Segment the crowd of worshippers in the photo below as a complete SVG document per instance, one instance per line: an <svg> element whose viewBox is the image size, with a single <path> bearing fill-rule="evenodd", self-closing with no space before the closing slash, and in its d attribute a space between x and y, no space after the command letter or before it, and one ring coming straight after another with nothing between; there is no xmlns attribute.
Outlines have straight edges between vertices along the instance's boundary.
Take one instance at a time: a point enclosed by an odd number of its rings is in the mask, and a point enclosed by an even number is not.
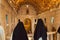
<svg viewBox="0 0 60 40"><path fill-rule="evenodd" d="M27 34L26 30L25 30L23 22L22 23L19 19L18 23L13 32L12 40L29 40ZM33 35L34 40L40 40L40 38L43 38L41 40L47 40L47 32L45 28L45 26L42 19L38 19L38 20L34 33L34 37ZM60 30L57 31L60 33ZM59 29L60 29L60 28L59 27Z"/></svg>

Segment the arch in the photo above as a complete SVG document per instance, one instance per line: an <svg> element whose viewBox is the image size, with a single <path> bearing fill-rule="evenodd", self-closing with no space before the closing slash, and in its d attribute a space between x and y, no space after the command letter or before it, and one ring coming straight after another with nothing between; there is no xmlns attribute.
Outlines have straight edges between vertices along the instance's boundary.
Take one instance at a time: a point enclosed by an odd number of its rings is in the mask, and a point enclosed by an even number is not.
<svg viewBox="0 0 60 40"><path fill-rule="evenodd" d="M28 18L27 17L24 21L24 26L26 30L26 31L28 34L32 33L31 24L31 20Z"/></svg>
<svg viewBox="0 0 60 40"><path fill-rule="evenodd" d="M4 29L0 24L0 40L5 40L5 34Z"/></svg>
<svg viewBox="0 0 60 40"><path fill-rule="evenodd" d="M36 3L34 1L34 3L27 1L29 2L23 2L18 5L20 5L17 11L17 13L20 9L19 8L23 5L30 5L34 8L38 15L40 11L38 10L40 10L40 6ZM37 5L38 5L38 6L37 7Z"/></svg>
<svg viewBox="0 0 60 40"><path fill-rule="evenodd" d="M37 11L36 10L32 5L28 4L23 4L25 5L21 5L21 7L19 9L18 14L21 15L37 15Z"/></svg>

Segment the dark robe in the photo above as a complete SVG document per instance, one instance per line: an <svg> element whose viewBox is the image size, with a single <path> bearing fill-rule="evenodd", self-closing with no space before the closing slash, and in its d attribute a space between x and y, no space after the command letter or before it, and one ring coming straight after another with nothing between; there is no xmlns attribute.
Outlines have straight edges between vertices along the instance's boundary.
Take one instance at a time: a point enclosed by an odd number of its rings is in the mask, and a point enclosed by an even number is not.
<svg viewBox="0 0 60 40"><path fill-rule="evenodd" d="M42 37L42 40L47 40L47 34L44 23L43 23L42 19L38 19L38 21L35 29L34 36L34 40L39 40L40 37Z"/></svg>
<svg viewBox="0 0 60 40"><path fill-rule="evenodd" d="M24 26L22 22L18 22L18 23L13 32L13 35L12 40L28 40L27 34L25 30Z"/></svg>
<svg viewBox="0 0 60 40"><path fill-rule="evenodd" d="M58 33L60 33L60 26L58 29Z"/></svg>

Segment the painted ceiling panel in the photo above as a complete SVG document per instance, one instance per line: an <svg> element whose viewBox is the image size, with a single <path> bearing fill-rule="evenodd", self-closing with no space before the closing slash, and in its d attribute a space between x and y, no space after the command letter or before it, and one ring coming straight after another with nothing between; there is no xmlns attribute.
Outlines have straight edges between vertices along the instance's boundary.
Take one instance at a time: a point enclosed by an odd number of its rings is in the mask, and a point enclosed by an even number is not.
<svg viewBox="0 0 60 40"><path fill-rule="evenodd" d="M19 9L21 4L26 4L24 3L29 4L33 4L33 7L35 5L36 6L35 9L36 7L38 11L38 8L41 12L54 8L59 6L60 2L60 0L8 0L8 2L12 7L16 9L16 11ZM42 9L43 9L43 10L42 11Z"/></svg>

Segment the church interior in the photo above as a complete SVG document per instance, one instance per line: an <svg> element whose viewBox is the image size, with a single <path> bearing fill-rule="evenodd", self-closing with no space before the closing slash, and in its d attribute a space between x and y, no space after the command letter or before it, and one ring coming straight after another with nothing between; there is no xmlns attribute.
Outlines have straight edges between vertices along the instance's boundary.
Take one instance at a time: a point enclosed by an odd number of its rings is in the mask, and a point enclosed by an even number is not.
<svg viewBox="0 0 60 40"><path fill-rule="evenodd" d="M3 39L1 39L1 36L0 39L1 40L11 40L13 31L18 22L18 20L19 18L21 22L22 21L24 24L24 26L26 30L29 40L33 40L34 31L37 23L38 19L42 19L46 27L47 33L47 40L60 40L60 35L57 31L60 26L60 0L0 0L0 25L3 29L4 32L0 35L3 35ZM0 32L1 32L1 31L0 30Z"/></svg>

